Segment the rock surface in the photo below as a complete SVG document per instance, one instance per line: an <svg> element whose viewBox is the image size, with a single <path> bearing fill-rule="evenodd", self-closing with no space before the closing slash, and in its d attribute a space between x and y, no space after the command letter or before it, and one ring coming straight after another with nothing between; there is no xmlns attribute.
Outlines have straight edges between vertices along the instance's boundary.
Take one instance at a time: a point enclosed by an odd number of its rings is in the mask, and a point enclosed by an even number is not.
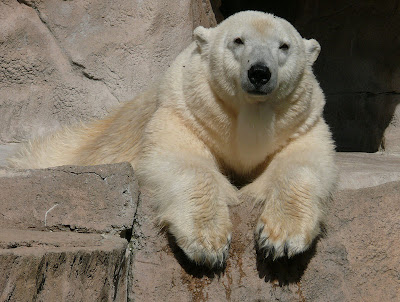
<svg viewBox="0 0 400 302"><path fill-rule="evenodd" d="M192 30L199 25L208 27L216 24L209 0L180 1L176 0L151 1L97 0L70 1L6 0L0 2L0 144L18 142L48 132L62 125L103 116L120 102L129 100L145 89L165 71L169 64L192 40Z"/></svg>
<svg viewBox="0 0 400 302"><path fill-rule="evenodd" d="M127 163L89 167L60 167L51 169L18 171L2 170L0 181L0 301L53 301L59 299L63 301L257 301L397 301L400 297L400 206L399 202L400 182L398 175L400 168L399 158L367 154L338 154L338 161L342 175L340 189L332 202L327 221L326 232L309 251L290 260L266 261L254 250L253 231L260 209L250 204L244 204L231 208L231 216L234 226L233 239L229 257L225 270L213 271L192 265L176 245L173 238L158 229L154 221L155 215L151 205L151 196L144 191L139 199L137 184L131 167ZM130 237L129 228L134 228L130 243L121 237Z"/></svg>
<svg viewBox="0 0 400 302"><path fill-rule="evenodd" d="M400 195L400 181L383 184L379 186L355 190L343 190L336 195L328 221L328 228L327 237L318 243L315 256L310 262L301 281L303 296L309 301L398 301L400 297L400 207L399 199Z"/></svg>
<svg viewBox="0 0 400 302"><path fill-rule="evenodd" d="M123 236L131 230L138 197L138 185L130 163L84 167L72 167L66 166L41 170L2 171L6 175L0 178L0 228L11 227L21 229L58 231L62 230L83 232L116 234Z"/></svg>
<svg viewBox="0 0 400 302"><path fill-rule="evenodd" d="M339 167L340 176L338 185L340 190L347 189L357 189L375 186L394 181L400 181L400 155L393 155L385 153L349 153L341 152L336 154L336 160Z"/></svg>
<svg viewBox="0 0 400 302"><path fill-rule="evenodd" d="M264 261L254 250L253 231L259 210L248 203L232 208L231 215L234 225L233 240L225 271L215 272L191 265L170 237L160 233L154 224L153 211L149 206L148 197L145 192L139 209L135 226L133 246L137 249L131 269L131 278L128 290L130 299L154 301L317 301L325 302L336 301L398 301L400 297L400 272L398 264L400 260L400 209L399 198L400 182L391 182L379 186L354 190L345 190L338 193L332 203L330 212L328 216L326 236L322 237L310 251L291 259L274 262Z"/></svg>
<svg viewBox="0 0 400 302"><path fill-rule="evenodd" d="M0 170L0 301L127 301L128 277L131 255L128 241L131 237L139 196L138 185L130 163L84 167L72 167L66 166L40 170Z"/></svg>
<svg viewBox="0 0 400 302"><path fill-rule="evenodd" d="M400 106L397 106L394 112L393 118L388 126L385 131L383 144L382 146L385 151L389 153L400 155Z"/></svg>
<svg viewBox="0 0 400 302"><path fill-rule="evenodd" d="M129 260L126 253L128 242L124 239L109 235L104 236L97 234L81 234L69 232L45 232L26 230L6 229L0 228L0 301L126 301L127 293L127 276Z"/></svg>

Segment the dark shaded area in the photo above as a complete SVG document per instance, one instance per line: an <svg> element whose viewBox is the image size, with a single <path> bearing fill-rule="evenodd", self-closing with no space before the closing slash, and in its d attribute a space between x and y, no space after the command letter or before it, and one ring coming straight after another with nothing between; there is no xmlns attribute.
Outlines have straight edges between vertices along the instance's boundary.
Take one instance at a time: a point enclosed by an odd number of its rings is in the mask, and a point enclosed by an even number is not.
<svg viewBox="0 0 400 302"><path fill-rule="evenodd" d="M335 142L339 151L352 151L375 152L380 149L385 149L384 133L391 121L396 107L399 103L399 98L396 94L386 93L378 94L367 92L360 92L347 95L338 95L332 94L326 96L328 100L324 109L324 116L332 131Z"/></svg>
<svg viewBox="0 0 400 302"><path fill-rule="evenodd" d="M258 249L255 245L256 256L256 265L259 277L264 279L267 282L271 282L278 281L280 286L286 285L299 282L304 273L307 268L309 263L316 253L316 245L322 236L315 239L311 247L303 253L294 256L290 258L284 257L274 260L270 257L265 257L265 251ZM174 237L168 233L166 234L169 245L174 256L186 273L194 278L200 279L206 276L211 279L217 277L217 278L224 274L226 269L226 263L221 267L210 268L210 267L203 265L198 265L191 261L177 244Z"/></svg>
<svg viewBox="0 0 400 302"><path fill-rule="evenodd" d="M274 249L260 249L257 244L258 240L257 239L255 248L257 257L256 258L256 263L260 278L263 278L267 282L271 282L278 281L279 285L281 286L299 282L308 266L309 263L316 253L316 246L320 239L325 237L327 230L325 223L320 223L321 234L316 237L312 243L310 248L304 252L296 255L290 258L287 257L287 247L285 246L285 256L274 260L273 261Z"/></svg>
<svg viewBox="0 0 400 302"><path fill-rule="evenodd" d="M317 238L309 249L303 253L294 256L290 258L284 257L279 258L274 261L271 257L265 257L265 251L261 250L256 247L257 256L256 261L257 269L260 278L264 278L265 282L269 282L278 281L280 286L286 285L299 282L304 273L307 268L309 263L314 256L316 252L316 245L320 238Z"/></svg>
<svg viewBox="0 0 400 302"><path fill-rule="evenodd" d="M132 237L133 229L131 228L123 230L119 233L120 237L126 239L129 243Z"/></svg>
<svg viewBox="0 0 400 302"><path fill-rule="evenodd" d="M321 45L322 51L314 67L318 79L326 95L327 103L324 113L325 118L332 130L338 151L376 152L380 149L384 149L384 132L391 121L396 107L400 102L400 0L372 1L349 0L329 1L306 0L302 1L222 0L220 11L226 17L236 12L249 9L269 12L286 19L293 24L304 37L317 39Z"/></svg>
<svg viewBox="0 0 400 302"><path fill-rule="evenodd" d="M226 262L223 267L210 268L210 267L203 265L198 265L191 261L177 244L175 238L171 234L167 233L167 237L169 245L176 259L181 266L185 271L188 274L196 278L202 278L206 276L211 279L212 278L221 276L224 272L226 267Z"/></svg>

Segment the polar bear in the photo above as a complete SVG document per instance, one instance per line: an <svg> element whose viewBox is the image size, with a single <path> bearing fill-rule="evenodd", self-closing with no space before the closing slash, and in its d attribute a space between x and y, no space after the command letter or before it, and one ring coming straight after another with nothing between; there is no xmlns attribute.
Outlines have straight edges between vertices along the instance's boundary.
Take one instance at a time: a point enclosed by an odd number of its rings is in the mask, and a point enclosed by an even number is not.
<svg viewBox="0 0 400 302"><path fill-rule="evenodd" d="M137 170L140 184L151 192L160 225L167 227L179 246L192 261L212 267L223 265L228 254L232 228L228 206L242 202L256 202L262 206L255 233L256 247L274 259L284 256L290 257L307 249L319 233L327 202L335 187L337 175L334 159L334 144L329 130L322 116L324 95L312 71L312 66L320 51L320 46L316 40L303 39L289 22L271 14L247 10L231 16L214 28L197 27L194 32L194 41L178 56L160 81L149 91L126 103L107 118L82 126L65 129L50 136L32 141L24 146L10 161L11 166L22 168L40 168L70 164L89 165L127 161ZM235 178L245 185L238 188L231 184Z"/></svg>

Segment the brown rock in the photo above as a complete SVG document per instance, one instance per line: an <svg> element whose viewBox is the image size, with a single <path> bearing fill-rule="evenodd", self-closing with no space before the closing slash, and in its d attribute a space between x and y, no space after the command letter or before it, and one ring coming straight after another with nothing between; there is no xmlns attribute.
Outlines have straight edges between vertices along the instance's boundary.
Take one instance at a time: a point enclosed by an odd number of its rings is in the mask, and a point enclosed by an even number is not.
<svg viewBox="0 0 400 302"><path fill-rule="evenodd" d="M144 192L135 223L133 245L136 249L130 272L129 297L133 299L155 301L344 301L397 301L400 297L400 272L398 266L400 259L400 209L399 198L400 182L391 182L380 186L356 190L348 190L339 192L333 202L328 216L327 227L327 235L319 240L313 248L307 252L291 259L274 262L264 261L256 253L254 248L253 233L256 219L260 210L251 204L245 204L232 208L232 219L234 223L233 241L225 270L217 272L190 264L171 238L160 232L154 224L154 212L149 206L149 196Z"/></svg>
<svg viewBox="0 0 400 302"><path fill-rule="evenodd" d="M0 140L2 144L21 141L45 133L62 125L103 116L120 102L128 100L151 85L165 71L169 64L192 40L192 30L199 25L208 26L216 24L209 0L180 1L176 0L150 1L99 0L67 1L6 0L0 3Z"/></svg>
<svg viewBox="0 0 400 302"><path fill-rule="evenodd" d="M41 170L32 170L10 171L0 178L0 228L9 228L47 230L62 230L83 232L116 234L124 236L132 229L133 218L136 211L138 195L138 185L130 164L126 163L119 164L83 167L72 167L66 166Z"/></svg>
<svg viewBox="0 0 400 302"><path fill-rule="evenodd" d="M0 301L7 301L112 301L127 301L127 266L129 262L126 251L128 243L126 240L115 236L94 234L81 234L69 232L43 232L0 228Z"/></svg>

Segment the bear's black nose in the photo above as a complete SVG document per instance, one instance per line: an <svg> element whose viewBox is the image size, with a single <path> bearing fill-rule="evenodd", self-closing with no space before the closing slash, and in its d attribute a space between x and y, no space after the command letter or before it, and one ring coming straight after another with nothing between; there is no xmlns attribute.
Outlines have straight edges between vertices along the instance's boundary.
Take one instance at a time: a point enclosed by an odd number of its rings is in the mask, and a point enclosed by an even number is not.
<svg viewBox="0 0 400 302"><path fill-rule="evenodd" d="M269 69L266 65L262 64L254 64L248 71L248 77L251 83L257 88L258 88L265 84L269 81L271 77L271 73Z"/></svg>

